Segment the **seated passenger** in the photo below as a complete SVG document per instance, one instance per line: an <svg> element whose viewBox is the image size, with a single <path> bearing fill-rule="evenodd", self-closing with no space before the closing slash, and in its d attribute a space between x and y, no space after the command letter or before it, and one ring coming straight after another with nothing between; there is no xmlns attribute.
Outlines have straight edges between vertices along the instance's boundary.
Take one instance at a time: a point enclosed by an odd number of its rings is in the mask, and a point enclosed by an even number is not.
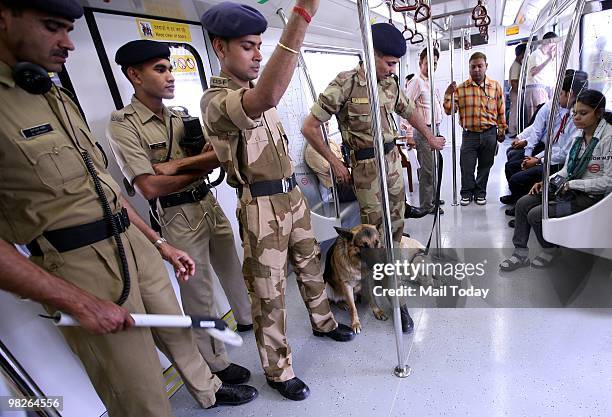
<svg viewBox="0 0 612 417"><path fill-rule="evenodd" d="M544 150L533 156L534 148L547 142L547 127L552 107L552 100L543 105L537 115L534 123L520 134L518 139L526 143L524 149L524 157L520 164L520 171L512 173L508 180L510 194L499 198L503 204L514 204L521 196L526 195L535 182L542 181ZM561 169L568 151L576 132L576 128L570 115L570 109L575 102L577 94L584 89L587 83L587 76L586 72L568 69L565 74L563 86L559 101L559 110L556 115L553 131L551 167L551 173L555 173ZM509 160L506 165L506 173L509 174L510 169L509 165L513 165L517 163Z"/></svg>
<svg viewBox="0 0 612 417"><path fill-rule="evenodd" d="M512 142L510 147L506 151L507 161L505 167L505 174L508 181L512 175L520 171L523 160L525 156L525 148L528 140L519 138L519 134ZM541 108L546 104L542 102L536 109L534 114L524 128L523 132L533 125ZM540 153L544 148L543 143L538 143L532 152Z"/></svg>
<svg viewBox="0 0 612 417"><path fill-rule="evenodd" d="M579 212L597 203L612 191L612 118L612 114L605 111L606 98L603 94L595 90L584 90L579 94L573 112L574 123L577 129L581 129L572 144L562 169L551 177L551 190L554 194L549 205L549 217L559 217ZM518 201L516 207L516 226L513 238L515 250L512 256L500 263L501 271L512 271L530 264L527 245L531 227L535 231L538 241L545 250L530 263L535 267L547 267L556 255L556 245L546 241L542 233L542 199L541 194L542 182L538 182L532 188L529 193Z"/></svg>
<svg viewBox="0 0 612 417"><path fill-rule="evenodd" d="M317 177L323 201L328 201L331 196L330 190L333 184L330 172L330 166L326 159L322 156L308 143L307 143L304 155L304 159L309 168L314 172ZM356 197L352 188L344 183L338 183L337 185L338 198L340 202L346 202L355 201ZM337 143L331 140L329 142L329 146L335 156L342 160L343 160L341 146Z"/></svg>

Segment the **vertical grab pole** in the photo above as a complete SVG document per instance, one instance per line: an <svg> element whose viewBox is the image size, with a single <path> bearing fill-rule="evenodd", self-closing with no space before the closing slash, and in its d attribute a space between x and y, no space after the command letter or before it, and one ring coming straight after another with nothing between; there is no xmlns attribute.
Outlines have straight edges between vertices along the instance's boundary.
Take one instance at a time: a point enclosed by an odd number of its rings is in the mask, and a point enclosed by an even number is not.
<svg viewBox="0 0 612 417"><path fill-rule="evenodd" d="M378 171L381 194L382 225L383 237L388 262L395 264L395 257L393 251L392 228L387 180L387 171L381 128L381 118L376 71L372 41L368 0L357 0L363 49L366 76L372 120L372 129L375 158ZM410 369L405 363L403 340L402 335L399 299L392 296L394 324L398 363L394 371L395 377L407 377L410 373ZM394 272L392 281L396 288L399 288L396 274Z"/></svg>
<svg viewBox="0 0 612 417"><path fill-rule="evenodd" d="M430 91L430 117L431 131L435 137L439 134L435 119L434 105L436 97L435 96L434 73L434 52L433 39L434 35L433 26L433 20L431 15L427 21L427 33L428 39L427 48L428 70L428 76ZM433 150L433 163L434 179L433 183L434 199L438 194L438 173L440 151L436 150ZM435 244L439 251L441 247L441 237L439 211L439 205L440 204L434 201L434 206L438 208L435 214L436 218L435 225ZM431 0L429 0L428 4L431 8Z"/></svg>
<svg viewBox="0 0 612 417"><path fill-rule="evenodd" d="M298 64L302 69L306 79L313 101L316 102L317 98L317 94L301 50L300 49L298 57ZM330 177L332 181L332 197L334 201L334 206L336 218L340 218L340 211L338 194L337 189L337 184L335 175L330 165L329 169ZM279 8L276 13L282 21L284 26L286 26L288 21L287 17L283 9ZM329 140L326 128L322 124L321 129L326 145L329 146Z"/></svg>
<svg viewBox="0 0 612 417"><path fill-rule="evenodd" d="M585 6L586 0L578 0L566 39L563 53L559 67L559 72L557 75L557 83L555 88L551 111L548 122L547 135L547 139L545 151L545 160L543 174L542 201L542 220L549 220L549 189L550 163L552 155L552 146L549 146L552 142L554 131L553 127L555 118L559 107L559 99L563 84L565 70L566 70L574 39L580 23L582 12Z"/></svg>
<svg viewBox="0 0 612 417"><path fill-rule="evenodd" d="M457 163L456 140L456 129L455 108L454 93L451 97L451 128L452 150L452 162L453 178L452 182L453 190L453 199L452 206L458 206L457 183ZM449 33L450 57L450 79L451 83L454 82L454 36L452 24L453 17L452 15L447 18L447 22Z"/></svg>

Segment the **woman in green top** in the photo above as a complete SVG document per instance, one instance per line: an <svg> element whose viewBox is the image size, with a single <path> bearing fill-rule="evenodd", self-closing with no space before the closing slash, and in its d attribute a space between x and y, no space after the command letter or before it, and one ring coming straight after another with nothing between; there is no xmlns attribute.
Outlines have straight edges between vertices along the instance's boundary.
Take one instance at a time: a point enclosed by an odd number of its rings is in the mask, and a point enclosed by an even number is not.
<svg viewBox="0 0 612 417"><path fill-rule="evenodd" d="M601 92L594 90L583 90L578 96L573 112L574 124L580 130L572 145L562 169L551 177L551 195L549 209L549 217L560 217L579 212L595 204L612 191L612 114L605 111L606 101L605 97ZM542 182L537 182L528 194L518 201L516 207L516 220L513 241L515 248L513 255L500 264L501 271L512 271L524 266L547 267L556 255L556 246L545 240L542 233L542 199L541 194ZM530 263L527 244L532 227L541 246L545 249Z"/></svg>

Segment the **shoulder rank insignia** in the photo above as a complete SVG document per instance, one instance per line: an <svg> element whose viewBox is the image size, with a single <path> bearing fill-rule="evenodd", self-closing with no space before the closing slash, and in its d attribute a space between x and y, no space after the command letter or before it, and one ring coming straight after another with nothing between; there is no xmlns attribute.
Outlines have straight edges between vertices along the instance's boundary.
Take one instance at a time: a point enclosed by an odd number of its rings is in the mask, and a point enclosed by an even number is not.
<svg viewBox="0 0 612 417"><path fill-rule="evenodd" d="M210 84L211 82L211 87L226 88L230 87L229 86L229 80L225 78L221 77L213 76L211 78Z"/></svg>
<svg viewBox="0 0 612 417"><path fill-rule="evenodd" d="M363 98L356 97L352 97L351 100L352 103L357 104L367 104L369 103L369 99L367 97Z"/></svg>

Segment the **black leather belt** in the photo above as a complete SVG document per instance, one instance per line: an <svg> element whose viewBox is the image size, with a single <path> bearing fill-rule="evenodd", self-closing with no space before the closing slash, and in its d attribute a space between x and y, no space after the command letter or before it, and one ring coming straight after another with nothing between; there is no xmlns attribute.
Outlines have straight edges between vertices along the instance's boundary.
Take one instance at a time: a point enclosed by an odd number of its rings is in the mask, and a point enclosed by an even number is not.
<svg viewBox="0 0 612 417"><path fill-rule="evenodd" d="M43 235L58 252L65 252L87 246L106 239L112 236L112 229L105 219L101 219L87 224L49 231L43 232ZM122 233L126 231L130 225L130 222L127 210L124 207L120 212L113 215L113 221L117 224L119 232ZM42 256L43 253L37 241L35 240L26 245L32 256Z"/></svg>
<svg viewBox="0 0 612 417"><path fill-rule="evenodd" d="M184 191L171 194L159 198L160 203L162 208L166 208L180 205L190 203L194 203L200 201L206 197L210 190L210 188L205 183L201 183L201 184L189 190Z"/></svg>
<svg viewBox="0 0 612 417"><path fill-rule="evenodd" d="M252 197L254 198L264 196L268 196L283 193L287 193L294 189L297 185L295 174L289 178L278 180L260 181L248 185ZM238 188L238 196L242 197L243 188Z"/></svg>
<svg viewBox="0 0 612 417"><path fill-rule="evenodd" d="M358 161L370 159L374 158L375 154L374 151L374 147L370 148L359 149L354 151L355 159ZM395 142L384 143L384 153L387 154L392 151L396 147Z"/></svg>

